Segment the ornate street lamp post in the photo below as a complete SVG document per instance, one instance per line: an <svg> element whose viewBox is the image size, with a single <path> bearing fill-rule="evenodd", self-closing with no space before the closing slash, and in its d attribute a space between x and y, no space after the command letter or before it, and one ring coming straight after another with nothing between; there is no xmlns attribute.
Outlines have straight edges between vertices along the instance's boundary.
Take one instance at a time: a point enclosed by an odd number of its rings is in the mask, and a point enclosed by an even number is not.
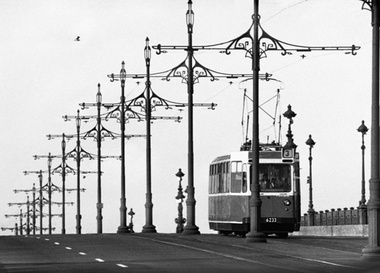
<svg viewBox="0 0 380 273"><path fill-rule="evenodd" d="M178 218L175 219L175 223L177 224L176 231L177 234L182 233L184 228L184 223L186 223L186 218L183 217L183 206L182 204L185 197L183 194L182 186L181 184L182 178L184 175L181 170L180 168L176 175L179 179L179 183L178 192L177 196L175 198L177 199L178 203Z"/></svg>
<svg viewBox="0 0 380 273"><path fill-rule="evenodd" d="M42 170L40 170L39 173L38 178L39 176L39 183L40 187L39 190L39 204L40 212L39 210L40 216L40 235L44 234L43 233L43 198L42 185L43 179ZM27 174L26 170L25 173L26 174Z"/></svg>
<svg viewBox="0 0 380 273"><path fill-rule="evenodd" d="M125 106L125 85L127 74L126 76L125 63L126 62L122 61L122 67L120 73L117 77L121 83L120 112L121 139L121 187L120 210L120 224L118 228L117 233L129 233L129 229L127 225L127 218L126 195L126 188L125 165L125 113L126 115ZM112 75L112 82L116 78Z"/></svg>
<svg viewBox="0 0 380 273"><path fill-rule="evenodd" d="M30 210L30 205L29 196L27 196L27 200L26 204L27 210L27 215L26 230L26 234L29 235L30 235L30 213L29 208Z"/></svg>
<svg viewBox="0 0 380 273"><path fill-rule="evenodd" d="M33 204L32 202L33 208L33 217L32 221L33 229L33 235L35 235L36 229L36 196L35 198L36 192L35 183L33 183L32 193L33 199Z"/></svg>
<svg viewBox="0 0 380 273"><path fill-rule="evenodd" d="M20 235L23 235L23 222L22 217L23 219L22 209L20 209L20 228L19 226L20 231Z"/></svg>
<svg viewBox="0 0 380 273"><path fill-rule="evenodd" d="M151 87L150 78L150 67L151 53L151 49L149 45L149 40L150 39L146 38L146 45L144 49L144 55L146 66L146 98L147 100L145 105L146 119L146 204L145 202L146 223L143 227L142 232L145 233L155 233L156 229L153 223L153 208L151 186L151 134L151 102L150 100L151 96L150 91Z"/></svg>
<svg viewBox="0 0 380 273"><path fill-rule="evenodd" d="M309 222L309 226L314 226L314 216L315 212L313 208L313 197L312 191L313 193L312 182L312 149L315 144L316 144L312 138L312 137L310 134L309 137L305 143L309 146L309 175L308 179L309 187L309 207L308 212Z"/></svg>
<svg viewBox="0 0 380 273"><path fill-rule="evenodd" d="M128 233L129 229L127 226L127 219L126 212L127 214L126 199L126 189L125 166L125 89L126 75L125 64L123 60L122 67L120 72L121 90L121 129L121 187L120 210L120 225L118 228L117 233Z"/></svg>
<svg viewBox="0 0 380 273"><path fill-rule="evenodd" d="M259 81L260 59L260 48L258 36L259 12L258 14L259 6L259 0L254 0L254 13L253 17L254 21L254 35L252 43L252 61L253 83L253 93L252 97L253 105L252 112L253 116L252 129L252 172L250 184L251 186L251 195L249 203L250 211L250 230L246 237L246 242L266 242L265 234L261 232L261 208L262 202L260 198L259 175Z"/></svg>
<svg viewBox="0 0 380 273"><path fill-rule="evenodd" d="M359 202L359 208L358 206L359 212L359 220L360 224L367 224L367 208L365 194L365 150L364 135L367 133L368 129L364 123L364 119L362 123L357 130L359 132L362 134L362 143L361 147L362 153L362 171L361 192L361 199Z"/></svg>
<svg viewBox="0 0 380 273"><path fill-rule="evenodd" d="M357 130L362 136L362 143L361 147L362 153L362 172L361 191L361 199L359 202L359 207L363 207L362 208L366 207L365 187L365 150L364 135L367 133L368 129L366 125L364 124L364 120L363 120L361 125L359 126Z"/></svg>
<svg viewBox="0 0 380 273"><path fill-rule="evenodd" d="M101 192L101 135L101 115L101 111L102 95L100 91L100 84L98 84L98 91L96 95L97 118L97 126L96 124L97 130L97 163L97 206L96 204L97 210L97 217L96 215L97 223L97 233L100 234L103 232L102 223L103 218L102 213L103 206Z"/></svg>
<svg viewBox="0 0 380 273"><path fill-rule="evenodd" d="M48 201L49 199L48 206L48 214L49 212L48 222L49 234L53 233L52 232L52 219L51 204L52 198L51 200L52 188L51 175L52 159L51 154L49 151L47 163L48 167ZM42 214L42 210L40 213ZM41 202L43 201L41 200L40 200ZM41 218L42 220L42 215ZM41 228L42 230L42 225ZM42 198L42 195L41 196Z"/></svg>
<svg viewBox="0 0 380 273"><path fill-rule="evenodd" d="M363 259L371 261L379 261L380 257L380 174L380 151L379 118L379 89L380 85L379 81L380 63L380 38L379 34L380 24L380 1L376 0L363 0L363 10L365 5L367 4L372 14L372 96L371 119L371 177L369 181L369 194L370 196L367 204L368 224L368 244L362 251Z"/></svg>
<svg viewBox="0 0 380 273"><path fill-rule="evenodd" d="M187 72L188 78L187 85L188 83L188 183L186 191L187 193L186 205L187 207L187 217L188 217L186 226L184 228L183 234L200 234L199 229L195 223L195 208L196 202L195 198L194 177L194 158L193 135L193 94L194 92L193 63L194 48L193 47L192 38L194 22L194 13L192 9L192 1L190 0L188 2L188 9L186 13L186 20L188 35L188 45L187 49L188 57L188 68Z"/></svg>
<svg viewBox="0 0 380 273"><path fill-rule="evenodd" d="M62 134L61 149L62 147L62 234L64 234L66 233L65 222L65 192L66 170L66 155L65 151L66 147L65 134Z"/></svg>
<svg viewBox="0 0 380 273"><path fill-rule="evenodd" d="M77 144L76 149L77 149L76 153L77 173L77 210L76 221L77 223L76 228L76 232L77 234L81 234L81 219L82 217L80 211L80 168L81 154L80 137L80 133L81 119L79 115L79 110L77 110L77 116L75 120L76 121L77 137Z"/></svg>

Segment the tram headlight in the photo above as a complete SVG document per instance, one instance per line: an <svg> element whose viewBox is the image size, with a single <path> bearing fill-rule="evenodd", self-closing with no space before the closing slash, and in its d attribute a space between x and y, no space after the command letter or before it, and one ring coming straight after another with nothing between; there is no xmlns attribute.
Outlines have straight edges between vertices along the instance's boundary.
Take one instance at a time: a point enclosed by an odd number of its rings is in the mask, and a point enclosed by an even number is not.
<svg viewBox="0 0 380 273"><path fill-rule="evenodd" d="M291 201L287 199L286 200L285 198L284 203L285 206L289 206L291 203Z"/></svg>

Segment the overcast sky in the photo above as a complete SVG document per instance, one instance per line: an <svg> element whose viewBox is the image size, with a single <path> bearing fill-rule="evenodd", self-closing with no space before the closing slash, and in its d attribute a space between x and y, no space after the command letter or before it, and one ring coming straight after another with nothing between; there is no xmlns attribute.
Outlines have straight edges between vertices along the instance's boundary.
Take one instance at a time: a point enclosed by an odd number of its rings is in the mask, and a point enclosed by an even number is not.
<svg viewBox="0 0 380 273"><path fill-rule="evenodd" d="M60 1L48 0L32 0L0 1L0 88L1 92L0 169L0 227L14 227L15 218L5 218L5 214L19 213L19 206L8 207L8 202L26 202L26 193L14 194L13 189L31 189L33 184L38 182L37 175L24 176L22 171L47 170L46 159L34 160L33 155L61 154L60 139L48 140L46 134L74 134L76 129L74 121L64 122L62 115L75 115L81 102L94 102L99 82L104 102L117 102L120 97L120 82L109 82L107 74L120 72L121 62L125 60L127 73L145 73L144 50L145 38L149 37L151 44L187 45L187 30L185 20L187 0ZM316 143L313 152L314 208L318 210L358 206L361 195L361 135L356 131L363 119L370 128L371 86L371 13L360 9L363 2L355 0L269 0L260 2L261 24L264 30L275 38L292 44L314 46L362 46L355 57L341 51L329 52L309 52L304 59L300 53L284 56L279 52L271 52L261 63L261 73L271 73L277 82L260 82L260 103L268 100L280 89L281 100L279 114L284 113L289 103L297 114L292 127L301 160L302 214L308 209L308 147L305 143L310 133ZM213 102L219 104L214 111L201 108L195 108L194 125L196 222L203 234L209 232L207 218L208 165L213 158L238 150L244 139L245 127L241 126L244 87L250 95L252 91L251 81L244 84L224 79L214 82L202 78L195 86L194 102ZM178 181L175 175L180 167L185 174L185 186L187 179L187 110L157 110L158 115L183 116L182 122L155 121L152 126L152 165L153 223L159 232L175 232L176 200ZM193 45L213 44L234 39L248 30L252 22L253 1L221 0L198 1L193 0L195 19ZM127 208L135 211L135 230L140 232L145 222L145 138L133 138L126 143ZM116 232L119 223L120 175L120 161L108 158L102 164L104 232ZM233 73L251 73L251 60L242 52L235 51L229 55L200 50L195 56L203 65L217 71ZM82 233L96 233L96 175L87 175L81 182L86 191L82 196ZM168 82L153 78L151 87L159 96L172 101L187 102L186 85L176 78ZM185 59L186 51L175 51L159 55L152 51L151 72L158 72L173 68ZM260 141L274 140L279 133L261 111ZM144 81L129 79L126 86L127 100L137 96L144 91ZM107 140L102 143L102 155L120 155L120 140ZM66 233L75 233L76 206L66 208ZM145 134L145 123L130 121L126 129L128 134ZM369 161L370 134L366 138L366 183L368 200ZM96 142L87 139L81 145L89 152L96 153ZM96 161L84 160L82 170L96 171ZM118 133L120 125L111 119L103 126ZM66 180L67 188L76 188L76 177L70 175ZM96 124L94 120L82 125L81 131L90 130ZM281 138L285 144L287 123L283 118ZM61 229L61 218L54 218L53 223L59 233ZM54 185L61 186L61 177L57 174L52 177ZM66 201L75 202L76 193L67 194ZM82 115L95 115L95 109L82 110ZM61 201L61 195L54 192L53 201ZM75 141L67 143L67 150L74 149ZM267 111L274 113L274 105L267 104ZM61 213L61 207L54 206L53 213ZM75 162L70 159L67 164L75 168ZM61 163L55 158L53 168ZM79 35L81 42L74 41Z"/></svg>

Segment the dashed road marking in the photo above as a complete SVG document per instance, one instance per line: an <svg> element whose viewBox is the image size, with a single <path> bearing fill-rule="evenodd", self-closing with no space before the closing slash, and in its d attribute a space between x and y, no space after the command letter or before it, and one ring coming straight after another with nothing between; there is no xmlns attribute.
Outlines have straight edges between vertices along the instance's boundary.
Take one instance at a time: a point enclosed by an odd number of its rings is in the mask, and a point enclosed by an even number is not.
<svg viewBox="0 0 380 273"><path fill-rule="evenodd" d="M46 242L47 241L51 240L49 238L45 238Z"/></svg>
<svg viewBox="0 0 380 273"><path fill-rule="evenodd" d="M66 247L66 249L71 250L73 249L70 247Z"/></svg>
<svg viewBox="0 0 380 273"><path fill-rule="evenodd" d="M97 258L95 260L102 263L103 261L104 263L104 260Z"/></svg>
<svg viewBox="0 0 380 273"><path fill-rule="evenodd" d="M79 252L80 255L85 255L87 254L83 252Z"/></svg>
<svg viewBox="0 0 380 273"><path fill-rule="evenodd" d="M118 266L123 268L127 268L129 266L122 264L115 264Z"/></svg>
<svg viewBox="0 0 380 273"><path fill-rule="evenodd" d="M53 243L56 245L60 245L60 243L58 242Z"/></svg>

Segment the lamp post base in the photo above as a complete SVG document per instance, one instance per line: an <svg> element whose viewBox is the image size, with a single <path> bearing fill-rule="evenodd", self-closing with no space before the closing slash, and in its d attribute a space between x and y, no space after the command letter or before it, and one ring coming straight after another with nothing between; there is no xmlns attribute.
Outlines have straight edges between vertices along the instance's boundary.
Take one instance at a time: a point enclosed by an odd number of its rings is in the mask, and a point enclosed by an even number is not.
<svg viewBox="0 0 380 273"><path fill-rule="evenodd" d="M145 225L144 227L143 225L142 233L157 233L156 228L154 225Z"/></svg>
<svg viewBox="0 0 380 273"><path fill-rule="evenodd" d="M265 243L267 242L265 234L260 232L250 232L246 235L246 239L245 242L248 243Z"/></svg>
<svg viewBox="0 0 380 273"><path fill-rule="evenodd" d="M125 233L130 233L130 231L128 227L126 226L119 226L117 232L118 234Z"/></svg>
<svg viewBox="0 0 380 273"><path fill-rule="evenodd" d="M198 227L194 225L195 226L185 226L182 233L184 235L198 235L200 234L199 229Z"/></svg>
<svg viewBox="0 0 380 273"><path fill-rule="evenodd" d="M315 216L314 218L315 213L314 209L310 208L312 209L310 209L307 211L308 215L308 226L314 226L315 224Z"/></svg>
<svg viewBox="0 0 380 273"><path fill-rule="evenodd" d="M378 246L374 247L367 247L362 250L362 253L361 260L371 262L376 262L380 263L380 247Z"/></svg>

